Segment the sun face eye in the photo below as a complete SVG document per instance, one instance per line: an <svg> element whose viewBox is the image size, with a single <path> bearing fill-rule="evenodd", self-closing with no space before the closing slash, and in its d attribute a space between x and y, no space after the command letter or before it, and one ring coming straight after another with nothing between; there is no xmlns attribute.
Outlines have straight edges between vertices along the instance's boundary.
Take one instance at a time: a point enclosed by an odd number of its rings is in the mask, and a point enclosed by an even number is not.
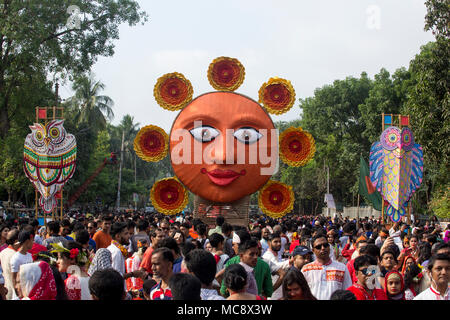
<svg viewBox="0 0 450 320"><path fill-rule="evenodd" d="M53 138L57 138L59 135L59 129L57 128L52 128L50 131L50 136Z"/></svg>
<svg viewBox="0 0 450 320"><path fill-rule="evenodd" d="M234 134L234 136L237 140L246 144L250 144L255 142L259 140L262 136L257 130L251 127L245 127L238 129Z"/></svg>
<svg viewBox="0 0 450 320"><path fill-rule="evenodd" d="M190 130L191 135L197 140L201 142L209 142L215 139L220 133L218 130L210 126L199 126L201 127L197 127Z"/></svg>
<svg viewBox="0 0 450 320"><path fill-rule="evenodd" d="M36 135L36 139L39 141L42 141L43 139L43 135L41 131L37 131L35 137Z"/></svg>

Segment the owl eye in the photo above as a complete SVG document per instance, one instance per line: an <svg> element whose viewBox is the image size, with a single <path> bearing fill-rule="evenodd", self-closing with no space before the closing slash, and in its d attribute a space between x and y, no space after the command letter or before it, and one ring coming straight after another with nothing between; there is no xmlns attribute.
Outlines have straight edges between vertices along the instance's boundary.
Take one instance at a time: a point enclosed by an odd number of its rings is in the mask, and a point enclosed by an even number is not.
<svg viewBox="0 0 450 320"><path fill-rule="evenodd" d="M52 138L56 138L58 137L60 133L58 128L52 128L50 131L50 135Z"/></svg>
<svg viewBox="0 0 450 320"><path fill-rule="evenodd" d="M399 144L401 140L401 132L399 128L395 127L389 127L382 133L381 138L381 142L384 148L391 151L397 148L398 148Z"/></svg>
<svg viewBox="0 0 450 320"><path fill-rule="evenodd" d="M398 136L394 133L392 133L388 135L388 138L389 142L393 144L397 142L398 140Z"/></svg>
<svg viewBox="0 0 450 320"><path fill-rule="evenodd" d="M212 127L208 126L201 126L190 130L191 135L197 140L201 142L209 142L215 139L220 133L218 130Z"/></svg>
<svg viewBox="0 0 450 320"><path fill-rule="evenodd" d="M401 138L402 144L404 149L408 151L409 150L413 147L414 143L414 138L412 132L409 128L406 127L402 129L402 134Z"/></svg>
<svg viewBox="0 0 450 320"><path fill-rule="evenodd" d="M43 139L43 135L41 131L37 131L36 135L36 139L39 141L42 141Z"/></svg>
<svg viewBox="0 0 450 320"><path fill-rule="evenodd" d="M234 137L238 140L246 144L250 144L255 142L259 140L262 136L257 130L251 127L244 127L239 129L234 133Z"/></svg>

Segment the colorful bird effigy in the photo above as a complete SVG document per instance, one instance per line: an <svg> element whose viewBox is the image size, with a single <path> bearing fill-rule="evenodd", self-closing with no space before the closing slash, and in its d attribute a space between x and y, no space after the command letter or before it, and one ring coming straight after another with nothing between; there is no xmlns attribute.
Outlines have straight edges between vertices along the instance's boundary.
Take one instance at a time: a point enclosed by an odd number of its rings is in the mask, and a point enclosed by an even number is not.
<svg viewBox="0 0 450 320"><path fill-rule="evenodd" d="M77 151L76 140L74 135L67 133L63 125L65 120L53 120L44 125L39 123L29 126L32 132L26 136L24 147L24 170L26 175L40 194L39 204L45 213L50 213L57 205L56 195L73 175L76 167L76 155Z"/></svg>
<svg viewBox="0 0 450 320"><path fill-rule="evenodd" d="M386 210L386 214L395 222L399 221L406 213L406 208L411 197L421 184L423 177L423 151L421 146L415 143L413 133L409 127L397 128L399 127L391 126L384 130L381 135L380 140L372 144L369 157L370 177L372 184L389 204Z"/></svg>

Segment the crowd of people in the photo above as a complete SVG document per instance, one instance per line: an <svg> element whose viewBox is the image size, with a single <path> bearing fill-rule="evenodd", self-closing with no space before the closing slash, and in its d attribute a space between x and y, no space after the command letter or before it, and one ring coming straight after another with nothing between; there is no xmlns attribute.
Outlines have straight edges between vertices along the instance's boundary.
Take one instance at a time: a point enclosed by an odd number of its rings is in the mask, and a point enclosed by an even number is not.
<svg viewBox="0 0 450 320"><path fill-rule="evenodd" d="M133 212L129 213L103 213L98 215L66 214L62 220L49 221L42 227L34 217L0 219L0 299L5 300L323 300L449 300L450 254L450 225L443 231L438 223L417 221L411 225L401 222L386 224L375 218L354 219L335 217L290 215L277 219L259 215L251 215L248 226L230 225L223 216L216 217L214 226L208 226L188 212L169 217L156 213Z"/></svg>

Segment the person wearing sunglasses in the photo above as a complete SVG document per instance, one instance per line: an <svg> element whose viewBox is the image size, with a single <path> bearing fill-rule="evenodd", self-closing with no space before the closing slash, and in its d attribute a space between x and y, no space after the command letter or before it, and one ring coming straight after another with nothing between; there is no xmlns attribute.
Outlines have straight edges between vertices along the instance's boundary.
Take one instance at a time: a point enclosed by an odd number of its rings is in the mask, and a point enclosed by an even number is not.
<svg viewBox="0 0 450 320"><path fill-rule="evenodd" d="M329 300L332 294L337 290L344 290L352 285L350 274L345 264L335 261L330 258L330 245L325 234L321 233L312 238L312 242L313 252L316 258L315 261L303 266L302 271L307 281L313 295L319 300Z"/></svg>
<svg viewBox="0 0 450 320"><path fill-rule="evenodd" d="M375 288L375 282L377 274L377 262L375 258L369 255L361 255L355 259L354 264L355 271L357 279L357 282L347 289L355 295L357 300L388 300L386 294L383 290Z"/></svg>

